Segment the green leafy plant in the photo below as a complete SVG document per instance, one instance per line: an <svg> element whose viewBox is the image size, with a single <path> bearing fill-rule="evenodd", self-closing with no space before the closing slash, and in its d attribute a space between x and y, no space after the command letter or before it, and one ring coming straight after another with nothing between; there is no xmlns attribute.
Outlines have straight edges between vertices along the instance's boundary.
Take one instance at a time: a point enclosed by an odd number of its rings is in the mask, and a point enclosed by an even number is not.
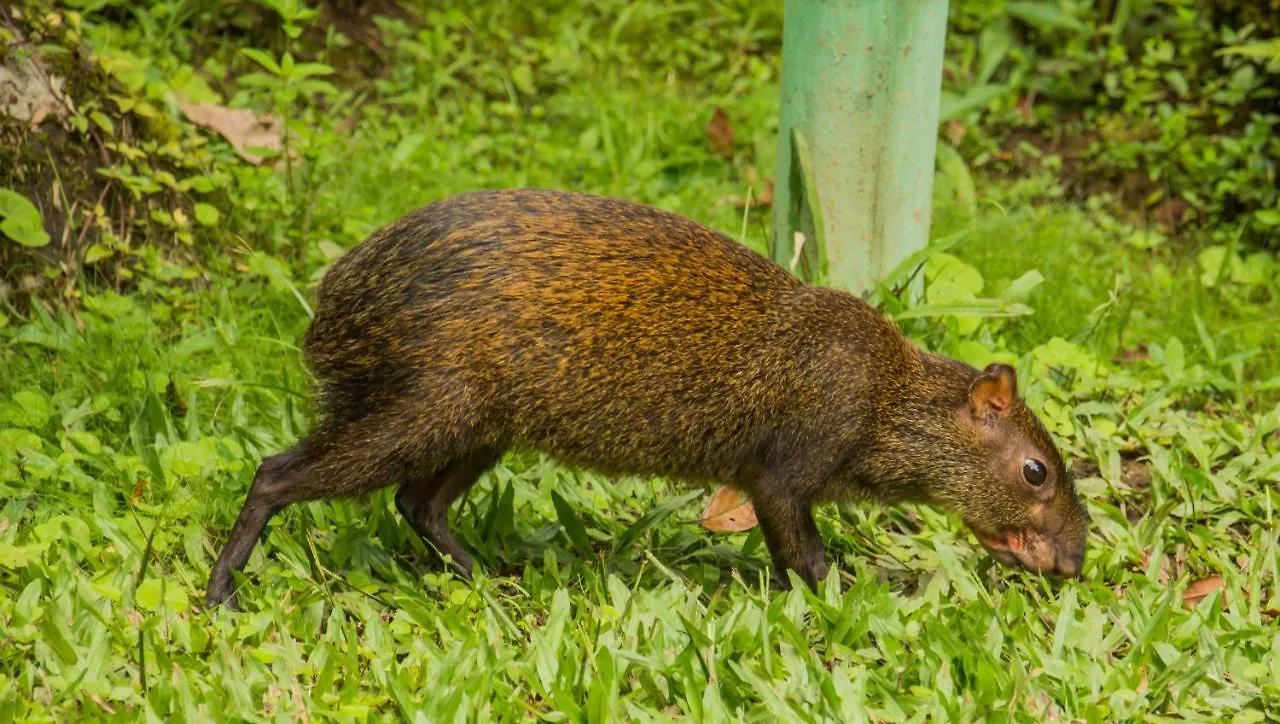
<svg viewBox="0 0 1280 724"><path fill-rule="evenodd" d="M29 247L40 247L49 243L50 239L43 226L43 222L38 209L25 197L9 189L0 188L0 232L19 244Z"/></svg>
<svg viewBox="0 0 1280 724"><path fill-rule="evenodd" d="M1268 40L1250 42L1226 47L1218 51L1218 55L1238 55L1273 62L1280 62L1280 38L1273 38Z"/></svg>
<svg viewBox="0 0 1280 724"><path fill-rule="evenodd" d="M1079 198L1108 196L1115 208L1192 240L1202 235L1184 233L1201 229L1221 244L1241 218L1248 223L1244 244L1269 249L1276 244L1270 213L1280 205L1275 158L1280 157L1280 108L1274 82L1279 69L1273 41L1258 41L1253 24L1217 22L1232 13L1215 3L1192 0L1148 0L1141 2L952 2L951 37L957 51L949 57L944 103L953 138L980 173L1024 173L1051 163L1065 190Z"/></svg>

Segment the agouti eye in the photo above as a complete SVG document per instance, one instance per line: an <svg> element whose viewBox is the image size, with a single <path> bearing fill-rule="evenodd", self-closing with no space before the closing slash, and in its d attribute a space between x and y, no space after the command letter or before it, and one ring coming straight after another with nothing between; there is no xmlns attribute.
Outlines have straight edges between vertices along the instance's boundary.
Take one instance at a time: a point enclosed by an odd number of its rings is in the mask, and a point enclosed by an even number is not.
<svg viewBox="0 0 1280 724"><path fill-rule="evenodd" d="M1047 476L1047 472L1043 463L1037 459L1029 458L1024 460L1023 469L1023 474L1025 481L1034 486L1041 486L1045 481Z"/></svg>

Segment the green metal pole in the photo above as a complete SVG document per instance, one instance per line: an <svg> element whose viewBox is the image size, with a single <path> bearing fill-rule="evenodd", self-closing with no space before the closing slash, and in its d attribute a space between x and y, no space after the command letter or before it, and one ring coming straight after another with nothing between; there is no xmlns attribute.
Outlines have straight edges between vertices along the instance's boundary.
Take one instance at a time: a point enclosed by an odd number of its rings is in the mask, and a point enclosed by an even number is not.
<svg viewBox="0 0 1280 724"><path fill-rule="evenodd" d="M785 0L781 116L774 210L773 258L802 276L856 293L867 289L908 255L924 247L928 238L948 0ZM797 231L804 237L799 255L796 251Z"/></svg>

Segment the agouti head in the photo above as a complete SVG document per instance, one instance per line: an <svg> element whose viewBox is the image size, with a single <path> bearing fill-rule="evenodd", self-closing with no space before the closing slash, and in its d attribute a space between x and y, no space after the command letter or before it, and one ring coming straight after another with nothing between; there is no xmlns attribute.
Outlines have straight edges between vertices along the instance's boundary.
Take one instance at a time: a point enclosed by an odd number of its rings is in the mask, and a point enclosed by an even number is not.
<svg viewBox="0 0 1280 724"><path fill-rule="evenodd" d="M961 446L968 451L959 455L959 464L934 496L938 503L960 515L982 544L1000 562L1051 576L1079 577L1083 564L1088 517L1075 492L1074 483L1047 431L1018 395L1015 371L1008 365L992 364L970 382L966 398L956 406L954 423L959 427Z"/></svg>

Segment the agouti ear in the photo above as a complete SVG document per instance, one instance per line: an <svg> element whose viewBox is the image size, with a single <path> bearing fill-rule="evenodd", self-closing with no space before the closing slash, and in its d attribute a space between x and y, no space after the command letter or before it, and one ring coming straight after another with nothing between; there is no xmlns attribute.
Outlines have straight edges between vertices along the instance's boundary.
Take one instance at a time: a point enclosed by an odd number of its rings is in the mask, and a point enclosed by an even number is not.
<svg viewBox="0 0 1280 724"><path fill-rule="evenodd" d="M987 419L1007 416L1011 410L1016 393L1016 374L1011 366L1003 364L990 364L971 384L969 392L970 411L975 419Z"/></svg>

